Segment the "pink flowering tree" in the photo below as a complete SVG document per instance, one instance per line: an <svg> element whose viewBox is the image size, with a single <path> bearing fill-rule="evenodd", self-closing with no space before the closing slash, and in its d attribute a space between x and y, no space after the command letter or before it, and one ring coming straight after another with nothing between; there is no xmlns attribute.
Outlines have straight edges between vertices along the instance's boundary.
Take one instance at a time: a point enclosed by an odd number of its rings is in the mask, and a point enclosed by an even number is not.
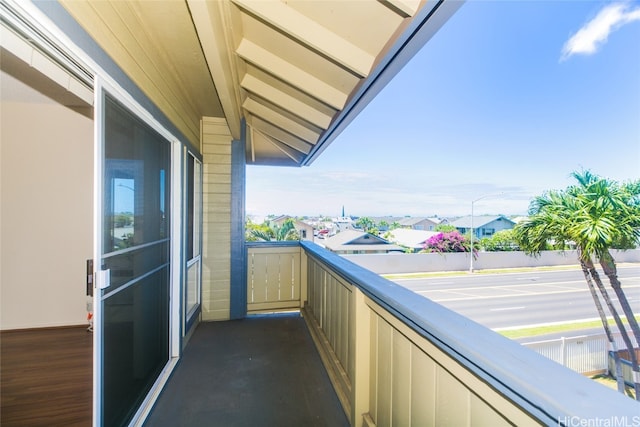
<svg viewBox="0 0 640 427"><path fill-rule="evenodd" d="M423 252L441 253L462 252L470 252L470 244L464 236L457 231L451 231L449 232L443 232L435 235L428 239L425 243ZM474 257L476 252L474 247Z"/></svg>

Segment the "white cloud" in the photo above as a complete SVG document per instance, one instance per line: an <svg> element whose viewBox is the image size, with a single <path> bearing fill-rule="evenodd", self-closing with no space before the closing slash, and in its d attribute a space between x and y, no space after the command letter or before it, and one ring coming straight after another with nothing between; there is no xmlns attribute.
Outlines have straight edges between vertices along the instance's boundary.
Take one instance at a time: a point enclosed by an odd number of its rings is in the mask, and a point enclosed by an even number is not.
<svg viewBox="0 0 640 427"><path fill-rule="evenodd" d="M562 51L562 59L566 59L574 54L593 55L607 40L610 33L631 22L640 20L640 7L634 8L630 8L628 4L622 3L619 3L606 6L590 21L574 34L565 44Z"/></svg>

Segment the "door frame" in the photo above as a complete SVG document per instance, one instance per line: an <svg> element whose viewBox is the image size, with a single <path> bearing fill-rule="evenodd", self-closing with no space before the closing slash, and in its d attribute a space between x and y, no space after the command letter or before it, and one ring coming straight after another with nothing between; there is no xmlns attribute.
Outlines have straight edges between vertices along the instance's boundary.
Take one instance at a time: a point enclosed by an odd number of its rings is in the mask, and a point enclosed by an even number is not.
<svg viewBox="0 0 640 427"><path fill-rule="evenodd" d="M141 425L144 421L178 361L181 345L181 326L180 315L181 309L182 267L181 263L182 239L182 177L181 154L183 144L158 122L124 90L114 82L109 82L97 72L94 78L94 194L93 255L95 270L93 306L94 325L93 378L93 426L101 426L102 415L103 359L103 332L101 326L103 320L101 286L109 279L108 274L102 271L100 262L103 257L103 220L104 208L103 203L105 143L104 138L105 125L104 102L106 93L126 107L129 111L163 137L170 145L171 185L169 206L171 206L169 280L169 338L168 361L149 392L132 419L130 425Z"/></svg>

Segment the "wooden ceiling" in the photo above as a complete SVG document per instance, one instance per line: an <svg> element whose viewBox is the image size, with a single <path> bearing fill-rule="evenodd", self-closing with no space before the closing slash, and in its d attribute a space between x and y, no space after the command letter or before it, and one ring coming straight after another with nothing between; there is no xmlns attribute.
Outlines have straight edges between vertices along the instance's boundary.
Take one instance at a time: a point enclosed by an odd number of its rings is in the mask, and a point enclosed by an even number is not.
<svg viewBox="0 0 640 427"><path fill-rule="evenodd" d="M91 1L59 0L70 13L195 146L199 146L199 123L202 116L224 117L234 138L240 139L245 131L247 164L303 165L311 162L399 69L460 6L460 2L405 0L244 0Z"/></svg>

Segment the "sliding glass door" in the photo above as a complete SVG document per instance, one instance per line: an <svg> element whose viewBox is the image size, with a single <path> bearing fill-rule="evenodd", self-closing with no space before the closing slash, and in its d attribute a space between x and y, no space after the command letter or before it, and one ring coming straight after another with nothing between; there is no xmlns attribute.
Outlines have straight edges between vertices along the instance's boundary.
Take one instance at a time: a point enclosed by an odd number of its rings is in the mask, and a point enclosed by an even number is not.
<svg viewBox="0 0 640 427"><path fill-rule="evenodd" d="M97 383L97 423L104 426L127 425L133 418L169 361L170 326L171 190L171 143L107 92L101 91L98 133L97 213L98 260L96 307L96 349L98 353L96 368L99 379Z"/></svg>

